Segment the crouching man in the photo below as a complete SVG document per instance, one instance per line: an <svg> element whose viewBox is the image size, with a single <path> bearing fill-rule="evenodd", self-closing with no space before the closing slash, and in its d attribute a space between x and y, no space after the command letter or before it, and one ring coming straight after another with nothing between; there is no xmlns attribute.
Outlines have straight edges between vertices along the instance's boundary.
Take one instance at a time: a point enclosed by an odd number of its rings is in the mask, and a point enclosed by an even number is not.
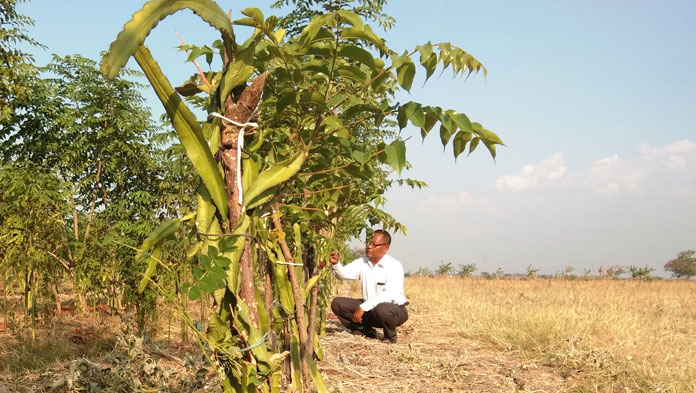
<svg viewBox="0 0 696 393"><path fill-rule="evenodd" d="M383 328L384 340L392 343L396 342L396 328L408 320L408 313L406 307L408 303L404 293L404 271L400 262L387 254L391 241L391 237L389 233L383 230L375 230L366 248L366 257L359 258L344 266L340 264L338 256L335 252L331 254L330 260L335 276L343 280L361 280L362 294L362 299L339 297L334 298L331 304L332 310L344 326L349 329L355 334L362 334L367 337L376 338L375 328Z"/></svg>

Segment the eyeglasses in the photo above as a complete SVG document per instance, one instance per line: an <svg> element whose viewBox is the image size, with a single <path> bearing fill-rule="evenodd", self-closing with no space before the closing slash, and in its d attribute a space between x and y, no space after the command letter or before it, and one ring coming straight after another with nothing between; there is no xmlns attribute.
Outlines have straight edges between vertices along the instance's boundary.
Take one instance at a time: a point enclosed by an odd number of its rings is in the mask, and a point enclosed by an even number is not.
<svg viewBox="0 0 696 393"><path fill-rule="evenodd" d="M366 247L370 247L370 246L374 247L378 247L386 245L388 245L388 243L374 244L376 243L369 242L366 246Z"/></svg>

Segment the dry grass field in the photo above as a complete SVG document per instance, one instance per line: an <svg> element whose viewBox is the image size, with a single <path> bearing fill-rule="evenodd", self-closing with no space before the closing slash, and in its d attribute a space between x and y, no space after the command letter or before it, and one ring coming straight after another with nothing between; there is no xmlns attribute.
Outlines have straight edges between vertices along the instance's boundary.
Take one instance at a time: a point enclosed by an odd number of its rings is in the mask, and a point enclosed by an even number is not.
<svg viewBox="0 0 696 393"><path fill-rule="evenodd" d="M639 281L494 280L435 277L408 277L406 281L410 318L399 330L398 344L391 344L348 334L330 314L326 335L321 338L325 355L319 365L330 391L343 393L374 392L538 392L696 392L696 281ZM138 343L133 336L123 335L124 326L121 318L105 316L90 319L89 315L64 317L44 323L36 341L18 340L6 329L0 329L0 393L15 392L132 391L217 392L214 374L201 368L205 366L195 345L178 343L177 333L168 331L171 321L161 318L159 333L156 339ZM357 282L348 282L337 288L340 295L358 296L359 288Z"/></svg>
<svg viewBox="0 0 696 393"><path fill-rule="evenodd" d="M495 280L448 278L409 277L406 282L406 294L410 301L410 319L400 330L398 344L391 345L347 334L333 321L324 340L326 358L321 364L332 390L338 392L678 392L696 392L696 282L674 281L639 281ZM352 283L339 288L342 295L356 294L357 286Z"/></svg>

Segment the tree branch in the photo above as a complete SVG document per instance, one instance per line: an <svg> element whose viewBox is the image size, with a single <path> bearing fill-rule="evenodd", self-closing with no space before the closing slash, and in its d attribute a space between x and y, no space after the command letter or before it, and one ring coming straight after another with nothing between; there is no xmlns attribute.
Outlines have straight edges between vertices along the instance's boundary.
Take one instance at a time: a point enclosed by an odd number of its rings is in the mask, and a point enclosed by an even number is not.
<svg viewBox="0 0 696 393"><path fill-rule="evenodd" d="M194 58L193 63L197 69L205 85L210 89L212 89L212 85L210 84L201 68L198 64ZM186 45L183 39L177 29L176 33L180 41L182 46ZM191 52L187 50L185 52L188 56Z"/></svg>

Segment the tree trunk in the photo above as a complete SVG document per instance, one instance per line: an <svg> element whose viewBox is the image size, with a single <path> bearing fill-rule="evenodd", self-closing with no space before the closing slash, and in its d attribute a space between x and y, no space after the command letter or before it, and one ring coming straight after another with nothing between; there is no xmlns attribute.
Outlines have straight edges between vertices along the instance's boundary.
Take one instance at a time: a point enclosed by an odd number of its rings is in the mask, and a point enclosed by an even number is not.
<svg viewBox="0 0 696 393"><path fill-rule="evenodd" d="M225 179L228 198L229 220L229 230L236 228L242 214L243 199L241 187L241 158L238 153L240 137L243 127L223 119L221 126L221 153L225 175ZM246 124L251 118L258 104L264 87L267 74L263 73L254 80L251 85L242 92L237 102L234 103L231 96L227 97L225 105L225 117L239 124ZM249 315L250 321L255 327L259 326L258 310L254 290L253 262L248 239L245 243L240 263L240 287L239 296L249 307ZM243 144L243 134L241 139Z"/></svg>
<svg viewBox="0 0 696 393"><path fill-rule="evenodd" d="M58 291L57 290L57 286L54 284L50 284L50 288L54 296L56 305L56 315L60 315L62 311L61 303L59 297Z"/></svg>
<svg viewBox="0 0 696 393"><path fill-rule="evenodd" d="M308 337L307 348L306 350L309 356L313 356L314 350L314 340L316 332L317 308L319 283L316 283L311 289L308 331ZM310 272L310 277L311 277L317 274L316 253L313 246L308 256L311 261L308 265L311 266Z"/></svg>
<svg viewBox="0 0 696 393"><path fill-rule="evenodd" d="M83 246L85 245L90 232L91 223L92 221L96 203L98 187L97 186L101 179L101 167L102 169L101 156L97 162L97 172L96 177L97 175L96 183L93 192L91 205L87 223L83 240Z"/></svg>
<svg viewBox="0 0 696 393"><path fill-rule="evenodd" d="M78 218L78 214L76 204L73 196L71 196L71 200L73 207L73 228L74 232L75 240L79 240L79 233Z"/></svg>

